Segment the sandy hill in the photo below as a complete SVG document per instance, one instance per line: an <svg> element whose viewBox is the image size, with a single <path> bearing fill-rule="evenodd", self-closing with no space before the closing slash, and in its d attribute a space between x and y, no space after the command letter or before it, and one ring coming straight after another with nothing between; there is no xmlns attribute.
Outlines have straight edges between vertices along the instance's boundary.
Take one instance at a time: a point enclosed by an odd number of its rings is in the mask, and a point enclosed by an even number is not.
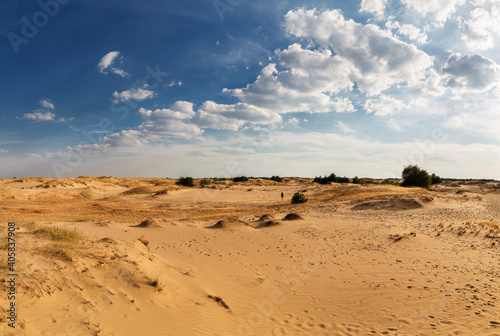
<svg viewBox="0 0 500 336"><path fill-rule="evenodd" d="M17 229L18 307L17 329L7 327L7 295L0 296L0 334L8 335L322 335L500 335L500 310L497 305L500 294L500 184L493 182L447 182L428 190L384 185L316 184L310 179L287 178L282 183L261 179L237 183L230 181L196 180L194 188L178 186L172 179L97 177L84 176L64 179L32 178L0 180L0 236L5 243L8 221L15 221ZM7 279L7 245L2 242L0 251L1 279ZM308 198L308 203L292 205L289 198L299 190ZM9 285L0 281L0 292L7 294Z"/></svg>

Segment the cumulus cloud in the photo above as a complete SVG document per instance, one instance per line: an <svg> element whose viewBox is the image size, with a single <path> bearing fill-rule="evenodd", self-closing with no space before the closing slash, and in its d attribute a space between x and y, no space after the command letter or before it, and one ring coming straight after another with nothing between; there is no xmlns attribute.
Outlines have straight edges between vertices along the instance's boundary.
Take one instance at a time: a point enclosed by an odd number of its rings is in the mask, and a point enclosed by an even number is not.
<svg viewBox="0 0 500 336"><path fill-rule="evenodd" d="M198 110L196 116L195 121L200 127L216 129L225 129L236 130L244 124L248 122L258 124L269 124L279 122L282 120L279 114L270 110L245 103L227 104L218 104L212 101L206 101Z"/></svg>
<svg viewBox="0 0 500 336"><path fill-rule="evenodd" d="M31 113L25 113L24 115L24 119L36 121L51 121L55 120L56 116L54 113L48 112L35 112Z"/></svg>
<svg viewBox="0 0 500 336"><path fill-rule="evenodd" d="M367 100L364 105L365 110L369 113L373 113L379 116L383 116L409 110L416 108L424 108L428 106L428 101L423 98L417 98L412 100L407 104L400 100L387 96L381 96L376 98Z"/></svg>
<svg viewBox="0 0 500 336"><path fill-rule="evenodd" d="M451 88L459 90L472 90L481 91L488 90L497 85L500 79L499 75L500 71L498 64L488 58L478 55L474 55L470 54L466 55L462 55L459 53L453 53L448 59L442 70L443 74L447 77L447 83Z"/></svg>
<svg viewBox="0 0 500 336"><path fill-rule="evenodd" d="M120 92L116 91L112 94L112 99L114 103L123 102L131 100L136 100L138 101L153 98L155 94L155 92L150 90L139 88L133 88L128 90Z"/></svg>
<svg viewBox="0 0 500 336"><path fill-rule="evenodd" d="M397 34L406 36L410 39L420 44L425 44L428 38L427 34L421 31L421 29L413 25L409 24L401 24L400 22L388 20L385 25L387 29L392 30L397 32Z"/></svg>
<svg viewBox="0 0 500 336"><path fill-rule="evenodd" d="M439 24L443 23L455 13L458 7L464 4L465 0L448 0L444 1L428 0L400 0L408 9L413 10L422 15Z"/></svg>
<svg viewBox="0 0 500 336"><path fill-rule="evenodd" d="M361 5L360 12L368 12L373 14L378 18L382 18L384 17L384 13L387 5L388 0L362 0Z"/></svg>
<svg viewBox="0 0 500 336"><path fill-rule="evenodd" d="M42 107L47 109L54 110L55 108L55 107L51 100L49 99L44 99L39 102L42 106Z"/></svg>
<svg viewBox="0 0 500 336"><path fill-rule="evenodd" d="M195 114L192 103L183 101L178 101L172 105L167 109L148 110L140 108L139 113L144 120L138 129L143 135L150 137L156 137L167 138L171 137L180 138L190 138L202 134L202 130L197 125L193 124L191 120Z"/></svg>
<svg viewBox="0 0 500 336"><path fill-rule="evenodd" d="M191 119L195 114L193 109L193 105L191 102L181 101L176 101L170 108L151 110L147 110L142 107L139 111L140 115L145 119L150 118L153 116L156 118L169 119L176 119L180 120L185 119Z"/></svg>
<svg viewBox="0 0 500 336"><path fill-rule="evenodd" d="M122 77L125 77L129 75L129 74L122 69L119 68L113 65L119 61L120 61L120 52L118 51L112 51L103 56L99 62L98 67L101 73L106 74L110 72L114 73Z"/></svg>
<svg viewBox="0 0 500 336"><path fill-rule="evenodd" d="M313 39L324 48L331 48L336 54L336 59L350 65L348 72L352 72L352 77L360 90L373 96L397 84L405 84L409 86L415 86L420 81L425 79L427 70L433 65L433 58L413 45L401 41L389 32L371 24L363 25L351 20L346 20L339 10L327 10L323 11L298 9L288 12L285 16L285 27L290 34L303 38Z"/></svg>
<svg viewBox="0 0 500 336"><path fill-rule="evenodd" d="M56 114L51 112L56 108L50 99L45 99L38 102L43 108L35 110L31 113L26 113L23 115L23 119L39 122L55 121L56 122L62 123L73 120L75 118L57 118Z"/></svg>
<svg viewBox="0 0 500 336"><path fill-rule="evenodd" d="M272 63L263 68L256 81L241 89L225 90L245 103L273 110L280 113L301 112L321 113L326 112L343 112L352 110L346 100L340 101L331 98L331 94L337 93L343 90L351 90L354 84L350 78L352 67L350 63L339 57L333 56L331 51L327 49L313 50L305 49L298 44L293 44L286 49L277 53L282 67L286 67L286 70L278 71L277 64Z"/></svg>
<svg viewBox="0 0 500 336"><path fill-rule="evenodd" d="M467 19L460 17L458 20L461 33L461 38L470 49L487 50L495 47L495 38L500 32L500 4L499 6L496 15L483 8L475 8L470 14L471 18Z"/></svg>

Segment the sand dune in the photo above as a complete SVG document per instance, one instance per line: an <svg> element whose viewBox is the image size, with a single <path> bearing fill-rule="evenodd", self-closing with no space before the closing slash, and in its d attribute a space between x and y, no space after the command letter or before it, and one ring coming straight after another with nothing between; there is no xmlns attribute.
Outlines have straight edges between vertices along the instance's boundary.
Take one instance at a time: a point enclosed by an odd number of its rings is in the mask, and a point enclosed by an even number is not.
<svg viewBox="0 0 500 336"><path fill-rule="evenodd" d="M18 326L14 332L6 326L6 295L0 297L1 333L7 335L386 335L500 335L499 283L500 243L500 194L496 183L444 183L433 191L377 185L317 185L306 179L289 178L283 183L260 180L191 188L176 186L174 180L102 177L81 177L61 180L37 178L0 180L1 218L1 236L5 237L8 221L16 221L18 229L17 243L19 274ZM292 193L305 190L309 202L298 205L289 204ZM6 264L7 251L2 247L0 254L2 265ZM7 293L7 283L0 282L0 292Z"/></svg>

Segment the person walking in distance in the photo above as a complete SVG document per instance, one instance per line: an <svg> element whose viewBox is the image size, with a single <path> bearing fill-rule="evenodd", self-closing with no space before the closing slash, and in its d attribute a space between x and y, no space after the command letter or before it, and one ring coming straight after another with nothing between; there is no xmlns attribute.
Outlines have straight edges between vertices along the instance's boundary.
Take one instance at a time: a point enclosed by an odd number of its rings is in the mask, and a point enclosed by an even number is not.
<svg viewBox="0 0 500 336"><path fill-rule="evenodd" d="M282 191L281 193L281 199L285 198L284 197L284 193Z"/></svg>

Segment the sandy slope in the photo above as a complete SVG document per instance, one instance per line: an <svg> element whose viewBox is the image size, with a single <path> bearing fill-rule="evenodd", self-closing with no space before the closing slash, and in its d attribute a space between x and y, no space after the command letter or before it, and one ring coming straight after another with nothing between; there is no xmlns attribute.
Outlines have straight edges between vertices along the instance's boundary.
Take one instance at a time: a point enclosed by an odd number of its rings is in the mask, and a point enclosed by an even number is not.
<svg viewBox="0 0 500 336"><path fill-rule="evenodd" d="M2 317L0 330L5 334L26 335L386 335L500 335L499 282L500 238L494 228L500 218L500 197L496 184L443 184L432 192L388 186L316 185L307 180L291 179L283 184L262 180L192 189L176 187L170 179L126 179L85 177L61 181L40 179L4 180L0 182L2 234L6 233L6 221L15 220L23 233L18 233L18 253L20 261L20 294L18 327L13 334ZM37 232L41 225L78 228L86 237L70 244L51 240ZM305 191L310 200L304 205L289 205L289 197L297 190ZM285 221L284 216L292 211L304 219ZM6 297L1 296L0 307L5 317ZM151 226L141 227L136 225L151 217ZM279 194L284 191L287 199L281 201ZM270 218L258 221L263 214L269 214ZM0 249L0 257L4 259L6 251ZM0 291L6 292L5 284L0 284Z"/></svg>

